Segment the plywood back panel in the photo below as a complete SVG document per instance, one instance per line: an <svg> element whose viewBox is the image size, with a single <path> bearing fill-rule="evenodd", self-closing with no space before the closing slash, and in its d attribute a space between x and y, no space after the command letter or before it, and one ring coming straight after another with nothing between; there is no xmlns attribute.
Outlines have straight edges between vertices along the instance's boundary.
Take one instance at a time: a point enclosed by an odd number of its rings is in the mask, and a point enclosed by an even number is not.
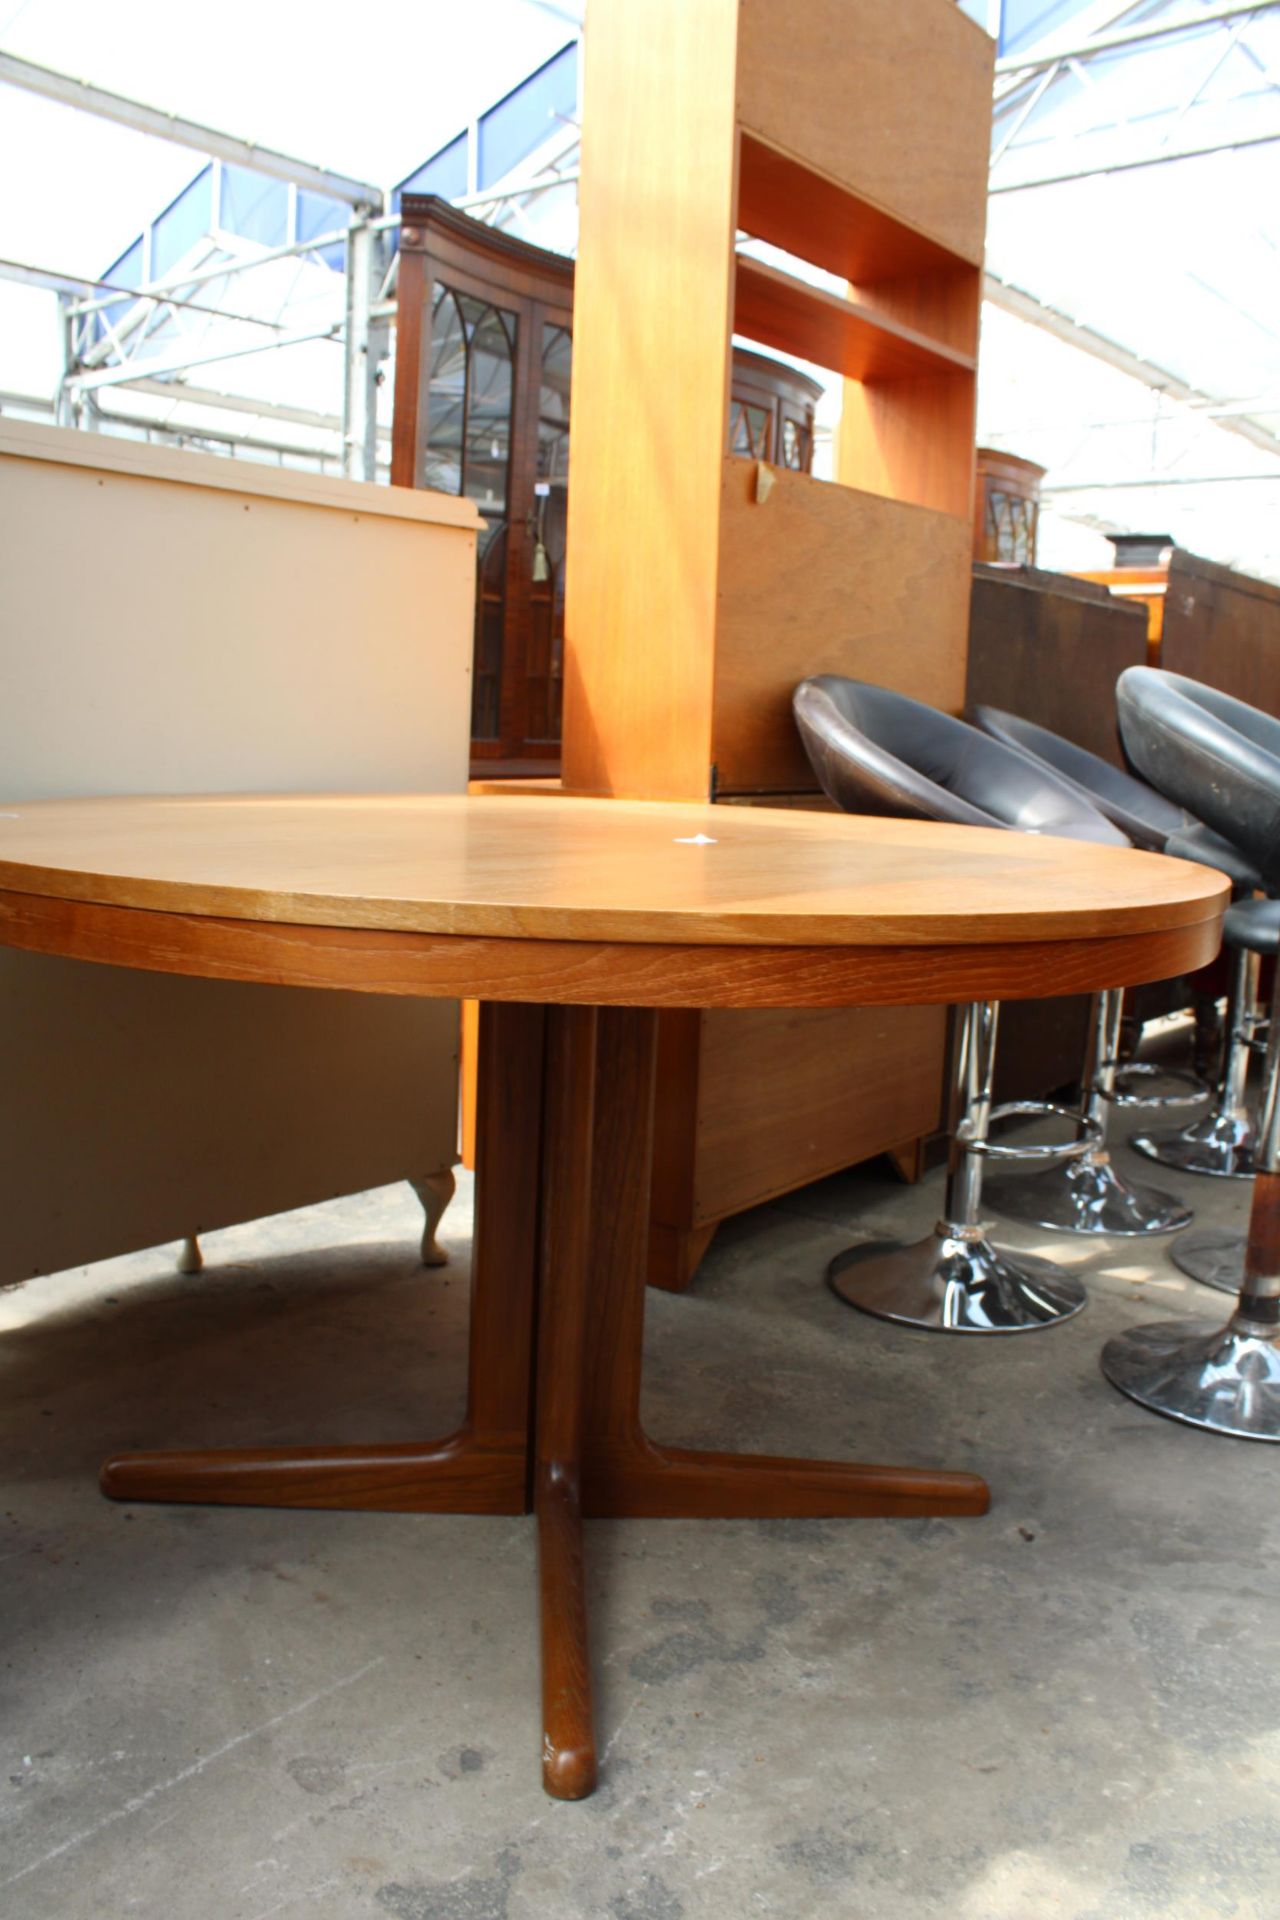
<svg viewBox="0 0 1280 1920"><path fill-rule="evenodd" d="M791 718L791 693L801 679L820 672L841 673L902 690L927 703L957 712L964 701L969 531L964 521L777 469L764 503L755 500L756 469L745 461L723 463L721 566L713 742L718 792L803 789L816 785Z"/></svg>
<svg viewBox="0 0 1280 1920"><path fill-rule="evenodd" d="M984 704L1014 713L1051 729L1121 768L1125 765L1118 738L1114 690L1118 676L1127 667L1146 663L1146 622L1144 609L1081 580L1037 570L976 565L973 570L966 702Z"/></svg>
<svg viewBox="0 0 1280 1920"><path fill-rule="evenodd" d="M982 262L994 43L947 0L741 0L738 76L739 115L744 128L801 159L969 261Z"/></svg>
<svg viewBox="0 0 1280 1920"><path fill-rule="evenodd" d="M592 0L587 25L575 329L566 608L563 777L567 790L692 799L707 798L720 470L726 435L734 233L736 0Z"/></svg>
<svg viewBox="0 0 1280 1920"><path fill-rule="evenodd" d="M1275 715L1280 715L1280 588L1175 548L1170 559L1159 664L1167 670L1204 682Z"/></svg>

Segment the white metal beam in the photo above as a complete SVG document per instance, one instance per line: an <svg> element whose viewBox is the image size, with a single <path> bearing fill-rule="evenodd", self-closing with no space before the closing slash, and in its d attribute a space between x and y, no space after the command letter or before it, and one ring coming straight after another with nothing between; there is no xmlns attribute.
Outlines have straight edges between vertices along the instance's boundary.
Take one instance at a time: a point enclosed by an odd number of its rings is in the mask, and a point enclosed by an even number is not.
<svg viewBox="0 0 1280 1920"><path fill-rule="evenodd" d="M1241 4L1228 4L1172 20L1156 19L1144 25L1107 34L1100 34L1082 44L1069 45L1027 56L1009 55L997 59L994 70L998 79L1011 75L1023 79L1070 59L1084 59L1247 16L1274 10L1280 0L1241 0Z"/></svg>
<svg viewBox="0 0 1280 1920"><path fill-rule="evenodd" d="M101 388L128 384L144 372L151 377L182 372L191 367L217 363L303 343L327 339L342 345L343 329L340 321L327 326L305 328L278 333L270 340L223 346L215 350L193 352L183 349L123 361L104 368L70 373L67 377L67 385L79 393L91 392Z"/></svg>
<svg viewBox="0 0 1280 1920"><path fill-rule="evenodd" d="M141 375L120 384L121 388L174 402L230 411L243 415L301 425L330 432L339 440L344 422L339 414L196 386L179 377L163 380ZM379 441L390 441L390 427L379 426L377 430Z"/></svg>
<svg viewBox="0 0 1280 1920"><path fill-rule="evenodd" d="M1198 408L1213 407L1217 400L1174 374L1147 360L989 272L984 277L983 297L1012 315L1043 330L1175 400ZM1251 418L1223 416L1214 421L1224 431L1234 433L1269 453L1280 455L1280 437Z"/></svg>
<svg viewBox="0 0 1280 1920"><path fill-rule="evenodd" d="M314 165L97 87L0 51L0 81L31 91L71 107L111 119L143 133L192 148L205 155L242 166L360 208L382 211L385 197L380 187Z"/></svg>
<svg viewBox="0 0 1280 1920"><path fill-rule="evenodd" d="M1280 140L1280 131L1265 134L1221 141L1194 148L1151 154L1143 157L1113 161L1028 180L989 185L989 197L1032 190L1043 187L1067 184L1080 180L1138 170L1276 143Z"/></svg>

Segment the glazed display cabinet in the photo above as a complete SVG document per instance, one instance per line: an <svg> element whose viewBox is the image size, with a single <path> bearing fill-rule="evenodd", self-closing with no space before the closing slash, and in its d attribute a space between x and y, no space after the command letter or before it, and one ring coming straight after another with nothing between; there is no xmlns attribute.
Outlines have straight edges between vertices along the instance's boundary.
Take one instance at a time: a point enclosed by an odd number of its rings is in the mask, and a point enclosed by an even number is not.
<svg viewBox="0 0 1280 1920"><path fill-rule="evenodd" d="M392 483L429 488L474 500L484 521L478 551L471 762L476 775L556 774L561 755L569 425L573 345L574 262L469 218L435 196L405 196L402 212ZM806 474L812 467L818 384L798 368L739 348L732 357L728 453Z"/></svg>

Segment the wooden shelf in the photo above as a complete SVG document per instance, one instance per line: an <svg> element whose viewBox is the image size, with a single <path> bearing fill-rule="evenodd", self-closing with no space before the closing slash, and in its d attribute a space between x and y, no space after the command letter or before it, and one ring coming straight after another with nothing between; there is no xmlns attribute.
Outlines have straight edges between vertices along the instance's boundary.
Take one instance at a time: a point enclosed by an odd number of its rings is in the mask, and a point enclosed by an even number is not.
<svg viewBox="0 0 1280 1920"><path fill-rule="evenodd" d="M737 222L741 230L853 282L868 285L887 280L948 274L972 264L822 173L742 129L739 133L739 160Z"/></svg>
<svg viewBox="0 0 1280 1920"><path fill-rule="evenodd" d="M927 336L854 299L833 294L740 253L736 257L734 330L760 343L860 381L899 379L950 373L974 373L975 356Z"/></svg>

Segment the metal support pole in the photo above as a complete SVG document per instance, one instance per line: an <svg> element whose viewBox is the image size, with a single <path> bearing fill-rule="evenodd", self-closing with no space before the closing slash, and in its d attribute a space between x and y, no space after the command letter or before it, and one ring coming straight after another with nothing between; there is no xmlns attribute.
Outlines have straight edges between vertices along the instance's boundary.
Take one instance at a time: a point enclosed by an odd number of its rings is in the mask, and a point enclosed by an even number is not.
<svg viewBox="0 0 1280 1920"><path fill-rule="evenodd" d="M80 323L71 306L71 295L60 290L57 294L61 359L61 363L55 395L55 421L59 427L75 427L82 424L80 416L82 405L78 393L69 383L76 364L76 335Z"/></svg>
<svg viewBox="0 0 1280 1920"><path fill-rule="evenodd" d="M1271 1007L1263 1096L1254 1155L1255 1173L1243 1284L1235 1317L1238 1327L1274 1341L1280 1321L1280 969L1278 965Z"/></svg>
<svg viewBox="0 0 1280 1920"><path fill-rule="evenodd" d="M989 1129L999 1006L995 1001L967 1004L959 1021L956 1039L957 1056L955 1077L959 1109L957 1124L953 1134L943 1216L949 1225L973 1226L978 1222L983 1176L983 1151Z"/></svg>
<svg viewBox="0 0 1280 1920"><path fill-rule="evenodd" d="M1105 1140L1118 1063L1123 1006L1122 990L1110 989L1095 996L1092 1011L1092 1030L1085 1082L1085 1117L1097 1127L1101 1140Z"/></svg>
<svg viewBox="0 0 1280 1920"><path fill-rule="evenodd" d="M348 478L372 481L376 479L377 342L384 329L375 326L371 312L378 292L378 240L367 219L358 214L349 228L347 238L343 434L343 471Z"/></svg>

